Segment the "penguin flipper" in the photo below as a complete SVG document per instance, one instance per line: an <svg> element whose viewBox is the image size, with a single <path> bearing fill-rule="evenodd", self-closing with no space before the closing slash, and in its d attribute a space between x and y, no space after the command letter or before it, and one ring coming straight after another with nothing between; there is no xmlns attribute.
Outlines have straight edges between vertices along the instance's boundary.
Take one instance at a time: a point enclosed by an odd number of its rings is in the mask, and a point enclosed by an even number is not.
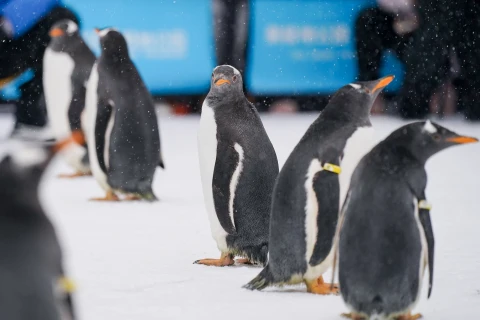
<svg viewBox="0 0 480 320"><path fill-rule="evenodd" d="M72 96L70 104L68 111L68 118L70 126L71 131L73 132L78 130L82 130L81 120L81 116L84 109L85 108L86 90L85 86L74 81L72 81Z"/></svg>
<svg viewBox="0 0 480 320"><path fill-rule="evenodd" d="M325 169L316 173L312 182L316 197L319 204L318 208L317 223L318 229L317 238L309 264L315 266L324 261L332 250L338 219L340 196L339 174ZM339 156L336 161L321 161L322 167L328 164L336 166L339 166Z"/></svg>
<svg viewBox="0 0 480 320"><path fill-rule="evenodd" d="M218 141L217 152L221 158L217 157L215 164L212 185L215 210L219 221L224 230L229 234L233 234L236 232L234 218L234 202L230 205L230 199L236 195L231 194L233 184L233 191L235 192L241 172L235 177L238 168L242 169L242 160L237 150L239 145L235 143L235 147L225 141L220 140ZM231 181L236 178L238 181ZM242 150L242 157L243 155L243 148Z"/></svg>
<svg viewBox="0 0 480 320"><path fill-rule="evenodd" d="M95 138L96 154L99 165L102 171L106 174L107 172L105 154L105 137L109 120L112 112L112 107L107 104L100 103L100 100L98 104L96 119L95 122Z"/></svg>
<svg viewBox="0 0 480 320"><path fill-rule="evenodd" d="M419 218L422 225L427 242L428 256L429 280L428 299L431 295L433 284L434 260L434 237L433 230L430 217L430 210L423 208L419 208Z"/></svg>

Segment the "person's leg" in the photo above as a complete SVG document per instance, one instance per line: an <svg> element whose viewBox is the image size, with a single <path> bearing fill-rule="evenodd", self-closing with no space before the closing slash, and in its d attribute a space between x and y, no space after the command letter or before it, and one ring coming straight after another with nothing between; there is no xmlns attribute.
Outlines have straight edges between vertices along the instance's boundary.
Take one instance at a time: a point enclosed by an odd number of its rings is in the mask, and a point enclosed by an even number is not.
<svg viewBox="0 0 480 320"><path fill-rule="evenodd" d="M435 90L446 78L449 70L448 65L449 54L448 45L450 38L448 28L448 11L443 9L437 9L442 4L437 4L437 7L433 6L432 0L425 0L420 8L421 16L421 22L420 26L414 33L403 54L405 63L406 71L405 79L398 97L399 112L402 117L410 119L426 117L429 111L429 107L430 101ZM443 20L443 24L438 22Z"/></svg>
<svg viewBox="0 0 480 320"><path fill-rule="evenodd" d="M478 16L480 13L480 5L474 0L465 0L455 13L457 17L457 22L453 30L454 36L454 47L459 58L462 80L461 85L457 87L459 96L459 101L462 105L461 107L464 111L465 116L468 120L479 121L480 119L480 42L477 35L480 34L480 23ZM462 21L469 21L466 24Z"/></svg>
<svg viewBox="0 0 480 320"><path fill-rule="evenodd" d="M234 31L235 19L235 0L214 0L213 3L214 29L217 65L228 64L233 66L233 57L232 53L234 48L235 35Z"/></svg>
<svg viewBox="0 0 480 320"><path fill-rule="evenodd" d="M15 55L14 62L12 66L15 70L22 72L29 68L33 70L34 75L33 79L21 86L21 97L18 102L15 115L18 125L44 126L46 122L46 116L45 104L43 100L43 83L42 79L43 67L43 56L46 48L50 40L48 33L53 24L62 19L70 19L78 23L78 19L74 13L67 9L62 7L57 7L41 20L27 33L21 37L12 41L10 45L13 48L8 51Z"/></svg>
<svg viewBox="0 0 480 320"><path fill-rule="evenodd" d="M359 81L368 81L380 78L379 72L382 56L386 49L391 49L396 50L402 41L401 37L397 36L393 28L393 16L377 8L370 8L361 12L355 23L355 31L356 49L358 61L358 67L359 71L358 78Z"/></svg>

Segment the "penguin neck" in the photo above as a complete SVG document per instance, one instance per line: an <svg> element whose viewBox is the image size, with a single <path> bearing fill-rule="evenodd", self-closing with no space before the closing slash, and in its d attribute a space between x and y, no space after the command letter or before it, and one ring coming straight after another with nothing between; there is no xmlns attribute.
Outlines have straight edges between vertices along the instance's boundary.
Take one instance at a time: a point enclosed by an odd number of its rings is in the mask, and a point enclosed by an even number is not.
<svg viewBox="0 0 480 320"><path fill-rule="evenodd" d="M425 156L421 150L412 150L412 145L407 143L403 141L400 142L396 141L387 141L386 143L389 147L390 152L396 157L403 163L414 163L418 165L425 166L427 161L430 156Z"/></svg>
<svg viewBox="0 0 480 320"><path fill-rule="evenodd" d="M129 65L130 66L131 65L131 61L129 56L128 55L124 55L119 53L111 54L107 52L103 52L102 55L102 61L104 61L106 65L110 67L109 69L115 72L122 72L127 71Z"/></svg>
<svg viewBox="0 0 480 320"><path fill-rule="evenodd" d="M239 92L233 91L229 92L227 96L223 94L210 91L206 98L210 106L221 107L222 109L226 107L230 107L234 106L239 105L239 103L245 100L246 100L246 98L243 93L244 92Z"/></svg>
<svg viewBox="0 0 480 320"><path fill-rule="evenodd" d="M83 39L77 35L74 35L69 38L61 40L57 40L55 39L51 41L50 46L53 51L62 52L72 53L75 52L75 49L84 44Z"/></svg>

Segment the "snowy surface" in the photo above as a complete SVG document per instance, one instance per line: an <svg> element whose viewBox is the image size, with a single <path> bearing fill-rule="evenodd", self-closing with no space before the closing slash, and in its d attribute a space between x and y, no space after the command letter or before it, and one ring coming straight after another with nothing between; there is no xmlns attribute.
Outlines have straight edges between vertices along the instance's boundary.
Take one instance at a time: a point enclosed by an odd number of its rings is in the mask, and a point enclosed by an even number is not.
<svg viewBox="0 0 480 320"><path fill-rule="evenodd" d="M347 310L339 296L319 296L307 294L303 286L272 289L261 292L246 291L240 287L256 276L261 268L240 266L220 268L193 265L193 261L200 258L217 258L219 254L211 235L203 202L197 156L196 133L199 118L195 116L179 117L164 117L160 120L166 171L158 170L153 188L161 201L157 203L89 203L88 198L104 195L93 178L79 178L75 180L62 180L55 177L59 173L72 172L60 159L56 159L46 175L41 193L45 208L55 223L65 251L67 268L77 283L76 306L81 320L213 319L341 319L339 314ZM434 287L431 299L427 301L424 281L424 293L416 311L422 312L426 319L480 319L480 210L480 144L450 148L435 156L427 165L429 180L427 195L433 205L432 218L436 241L436 257ZM300 115L264 115L263 120L282 164L317 114ZM458 118L439 122L460 133L480 137L480 125L467 123ZM374 117L373 121L379 140L404 123L394 118ZM3 116L0 120L3 135L11 126L11 118Z"/></svg>

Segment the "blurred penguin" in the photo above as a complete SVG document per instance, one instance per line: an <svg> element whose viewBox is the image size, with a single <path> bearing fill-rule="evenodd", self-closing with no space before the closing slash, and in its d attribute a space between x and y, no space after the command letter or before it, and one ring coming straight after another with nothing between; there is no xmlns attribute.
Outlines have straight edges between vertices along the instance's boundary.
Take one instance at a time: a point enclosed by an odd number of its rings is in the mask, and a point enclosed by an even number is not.
<svg viewBox="0 0 480 320"><path fill-rule="evenodd" d="M62 251L54 227L45 213L41 205L38 192L39 184L43 174L55 153L72 142L63 142L52 147L45 147L28 145L13 141L3 148L5 152L0 162L0 232L0 284L0 319L17 320L68 320L75 319L72 300L73 284L65 275L62 260Z"/></svg>
<svg viewBox="0 0 480 320"><path fill-rule="evenodd" d="M86 93L86 84L95 60L94 54L85 43L80 34L77 24L70 20L62 20L53 25L50 31L51 41L45 52L43 63L43 81L46 104L50 124L57 140L69 137L73 131L82 131L81 116L84 110ZM71 178L85 175L90 173L86 145L78 145L73 143L62 152L68 163L77 171L73 174L60 176Z"/></svg>

